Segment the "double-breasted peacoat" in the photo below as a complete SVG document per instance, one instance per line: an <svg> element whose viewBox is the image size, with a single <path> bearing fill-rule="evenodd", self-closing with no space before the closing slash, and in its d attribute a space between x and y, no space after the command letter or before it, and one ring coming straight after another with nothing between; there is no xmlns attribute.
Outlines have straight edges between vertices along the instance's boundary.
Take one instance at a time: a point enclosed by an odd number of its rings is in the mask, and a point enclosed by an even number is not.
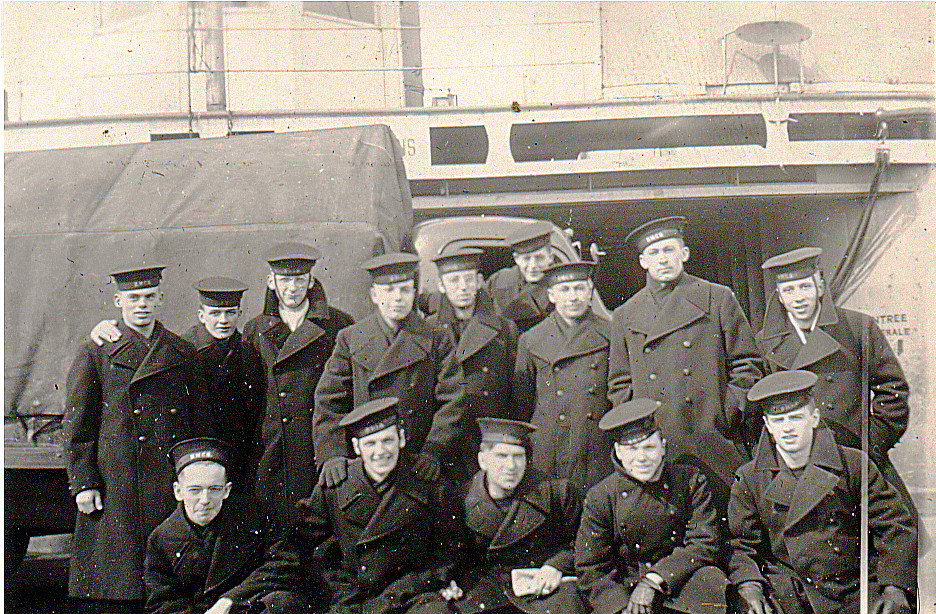
<svg viewBox="0 0 936 614"><path fill-rule="evenodd" d="M538 427L531 435L533 446L530 465L550 476L569 479L584 491L605 477L612 470L608 455L612 443L607 434L598 428L598 422L609 408L607 397L607 377L610 330L608 322L589 312L570 330L554 312L542 322L519 337L515 373L515 402L519 419L530 421Z"/></svg>
<svg viewBox="0 0 936 614"><path fill-rule="evenodd" d="M499 313L516 323L519 332L523 333L542 321L553 309L553 304L549 301L545 282L528 283L524 279L518 267L514 266L500 270L491 275L486 282L486 289L491 296Z"/></svg>
<svg viewBox="0 0 936 614"><path fill-rule="evenodd" d="M323 577L333 612L363 612L369 614L392 614L405 612L414 605L425 602L440 602L439 611L448 611L437 592L454 578L454 568L465 541L464 520L453 489L444 478L436 482L418 479L405 459L395 470L385 490L379 491L365 473L362 461L358 458L349 463L347 479L334 488L318 484L311 495L299 503L302 519L297 527L268 551L266 561L252 576L262 583L304 591L312 597L318 583ZM332 535L340 548L339 568L322 572L321 561L312 553ZM244 587L250 591L251 578Z"/></svg>
<svg viewBox="0 0 936 614"><path fill-rule="evenodd" d="M459 584L467 593L458 604L458 610L464 614L494 610L511 604L505 594L511 590L511 570L551 565L565 576L574 576L574 545L582 509L582 492L568 480L551 478L534 469L528 469L511 498L508 508L499 506L488 494L484 471L480 471L473 477L464 501L465 521L469 535L469 554L465 557L471 566L459 579ZM575 595L554 595L549 598L531 600L530 606L539 611L548 610L566 612L561 603L577 603ZM565 582L562 591L578 592L574 582Z"/></svg>
<svg viewBox="0 0 936 614"><path fill-rule="evenodd" d="M145 545L149 533L172 512L175 503L172 492L174 475L166 454L175 442L192 436L195 380L192 364L195 352L190 344L157 323L148 341L121 322L117 324L122 336L115 342L105 342L100 347L88 341L82 344L67 376L65 413L63 425L70 492L74 495L91 488L101 491L104 510L77 516L69 574L69 594L74 597L113 600L134 600L144 598L142 574Z"/></svg>
<svg viewBox="0 0 936 614"><path fill-rule="evenodd" d="M730 288L683 273L677 281L664 288L648 277L647 285L613 311L609 379L609 397L614 405L635 398L650 398L662 403L655 417L669 443L670 458L677 459L683 454L695 455L710 467L707 476L719 502L724 506L734 471L750 456L743 442L746 425L761 428L754 416L744 417L747 390L762 376L761 361L750 326Z"/></svg>
<svg viewBox="0 0 936 614"><path fill-rule="evenodd" d="M517 329L513 322L495 313L492 301L484 290L479 291L474 313L464 326L458 321L451 303L443 296L438 311L426 319L429 325L450 332L455 339L455 358L462 369L465 395L463 416L457 444L465 471L465 478L469 478L478 470L477 457L480 440L480 431L476 422L477 417L492 417L511 418L513 406L512 391L517 342Z"/></svg>
<svg viewBox="0 0 936 614"><path fill-rule="evenodd" d="M732 487L728 514L731 546L730 579L736 584L755 579L766 586L765 593L778 600L785 613L809 612L817 614L859 611L861 464L866 457L861 451L836 445L828 428L817 428L815 432L810 460L798 479L777 458L772 440L765 429L755 450L754 459L742 466ZM916 533L910 513L893 487L884 479L875 465L870 462L867 485L869 506L870 594L875 595L881 586L892 585L908 590L916 587ZM795 596L803 593L810 610Z"/></svg>
<svg viewBox="0 0 936 614"><path fill-rule="evenodd" d="M264 411L255 439L250 462L257 472L253 490L279 525L284 528L295 522L295 502L309 494L315 481L312 421L315 388L332 351L339 331L352 323L350 316L328 305L321 285L316 280L309 292L309 309L303 322L293 331L280 319L275 301L268 301L265 312L249 321L244 330L244 337L261 355L264 365L266 390Z"/></svg>
<svg viewBox="0 0 936 614"><path fill-rule="evenodd" d="M220 513L207 527L196 528L186 517L182 503L151 534L147 543L144 578L147 592L146 611L150 614L202 614L223 596L239 602L238 585L262 563L267 538L265 524L254 506L229 498L224 504Z"/></svg>
<svg viewBox="0 0 936 614"><path fill-rule="evenodd" d="M193 344L195 351L194 368L198 386L197 402L204 417L203 422L194 425L195 435L213 437L227 442L235 452L235 466L229 470L229 477L239 490L243 485L244 475L256 427L263 410L265 387L264 365L260 354L254 346L247 344L239 331L226 339L217 339L211 336L203 325L197 324L184 333L183 338Z"/></svg>
<svg viewBox="0 0 936 614"><path fill-rule="evenodd" d="M677 463L666 463L658 481L643 483L631 478L615 460L615 472L588 491L575 547L575 564L580 586L597 614L617 614L628 602L631 593L640 579L650 571L660 574L664 582L665 605L673 610L693 613L725 611L726 577L715 565L721 538L717 513L705 476L694 467Z"/></svg>
<svg viewBox="0 0 936 614"><path fill-rule="evenodd" d="M806 345L801 342L775 293L766 312L764 326L755 337L771 372L792 369L805 369L815 373L819 377L812 389L812 396L818 402L822 416L832 430L838 444L861 449L861 423L863 414L867 417L869 447L867 451L887 480L899 490L908 504L912 505L907 489L890 460L888 453L906 431L909 418L909 386L899 363L886 339L872 318L864 314L834 306L828 293L822 299L817 325L806 335ZM864 413L861 401L863 368L867 370L867 389L872 398ZM862 337L867 346L862 350Z"/></svg>
<svg viewBox="0 0 936 614"><path fill-rule="evenodd" d="M356 407L370 400L391 396L399 398L398 409L406 435L407 452L414 454L424 450L439 458L454 445L462 417L465 391L451 335L430 326L415 311L406 317L391 341L379 322L380 315L376 312L338 333L334 350L327 362L315 393L314 432L316 461L319 465L336 456L353 457L344 428L338 426L340 419Z"/></svg>

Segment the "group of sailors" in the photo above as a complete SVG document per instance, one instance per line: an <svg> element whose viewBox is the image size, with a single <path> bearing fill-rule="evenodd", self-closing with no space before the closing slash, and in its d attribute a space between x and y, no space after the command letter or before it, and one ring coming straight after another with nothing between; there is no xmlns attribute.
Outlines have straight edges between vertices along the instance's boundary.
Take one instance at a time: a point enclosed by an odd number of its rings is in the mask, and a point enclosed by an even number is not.
<svg viewBox="0 0 936 614"><path fill-rule="evenodd" d="M357 322L329 304L313 269L322 256L313 246L285 242L271 248L264 311L237 330L245 284L229 277L199 281L198 322L181 338L158 323L163 267L135 263L112 273L119 319L100 322L79 350L68 376L64 430L70 488L78 506L68 591L88 611L175 613L318 612L357 614L437 613L619 614L747 612L825 614L860 611L860 502L867 495L871 613L912 612L916 598L917 510L887 454L907 429L909 389L900 365L871 317L834 306L819 269L820 248L802 248L770 258L763 264L777 282L760 332L755 336L731 289L688 274L682 216L646 222L627 236L648 283L605 319L592 311L594 262L554 262L548 222L528 225L507 239L516 265L482 279L480 249L459 248L437 254L438 292L418 298L417 256L393 252L366 261L374 312Z"/></svg>

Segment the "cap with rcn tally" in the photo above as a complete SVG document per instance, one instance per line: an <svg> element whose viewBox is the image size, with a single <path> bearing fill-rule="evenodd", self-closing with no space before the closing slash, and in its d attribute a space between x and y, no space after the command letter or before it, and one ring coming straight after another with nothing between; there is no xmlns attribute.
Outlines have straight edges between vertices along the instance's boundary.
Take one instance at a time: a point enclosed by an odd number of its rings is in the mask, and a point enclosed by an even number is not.
<svg viewBox="0 0 936 614"><path fill-rule="evenodd" d="M161 282L162 272L166 267L161 265L149 266L122 269L109 274L113 277L118 289L122 291L136 290L158 286Z"/></svg>
<svg viewBox="0 0 936 614"><path fill-rule="evenodd" d="M364 262L361 266L371 274L373 283L382 285L395 283L415 278L417 266L419 262L418 257L412 254L399 252L393 252L372 258Z"/></svg>
<svg viewBox="0 0 936 614"><path fill-rule="evenodd" d="M481 442L502 443L522 446L529 449L533 446L529 435L538 428L534 425L526 422L516 420L490 417L475 418L481 433Z"/></svg>
<svg viewBox="0 0 936 614"><path fill-rule="evenodd" d="M484 251L476 248L461 248L445 254L441 253L432 259L436 265L440 275L455 271L476 270L480 268L480 258Z"/></svg>
<svg viewBox="0 0 936 614"><path fill-rule="evenodd" d="M217 439L205 437L185 439L177 443L169 449L168 456L170 461L174 468L177 476L187 465L201 461L211 461L220 464L226 468L230 466L233 456L233 452L230 446L223 441Z"/></svg>
<svg viewBox="0 0 936 614"><path fill-rule="evenodd" d="M534 223L526 225L507 236L504 241L507 245L511 246L515 253L523 254L532 252L542 248L550 244L550 237L552 230L552 224L544 221L539 221Z"/></svg>
<svg viewBox="0 0 936 614"><path fill-rule="evenodd" d="M748 400L759 405L765 414L784 414L798 409L806 405L811 399L811 389L817 380L817 376L813 372L802 370L779 371L767 376L757 382L749 391L747 395Z"/></svg>
<svg viewBox="0 0 936 614"><path fill-rule="evenodd" d="M284 275L302 275L310 272L316 261L321 258L321 253L315 247L296 242L285 242L274 245L266 254L266 259L275 274Z"/></svg>
<svg viewBox="0 0 936 614"><path fill-rule="evenodd" d="M199 281L192 286L199 292L201 304L210 307L239 307L243 293L247 290L247 286L241 281L227 277L210 277Z"/></svg>
<svg viewBox="0 0 936 614"><path fill-rule="evenodd" d="M605 414L601 419L598 426L602 430L611 432L617 442L624 445L629 445L642 441L660 429L654 419L653 415L660 405L657 401L646 398L639 398L619 404Z"/></svg>
<svg viewBox="0 0 936 614"><path fill-rule="evenodd" d="M580 261L555 264L544 270L544 276L549 286L560 283L574 281L589 280L597 263L590 261Z"/></svg>
<svg viewBox="0 0 936 614"><path fill-rule="evenodd" d="M803 247L770 258L763 263L761 269L773 271L777 282L782 282L803 279L812 275L819 270L819 258L822 253L822 249L817 247Z"/></svg>
<svg viewBox="0 0 936 614"><path fill-rule="evenodd" d="M670 216L653 220L641 225L629 233L625 239L625 243L633 244L639 254L648 246L658 241L671 238L683 238L686 222L686 218L682 216Z"/></svg>
<svg viewBox="0 0 936 614"><path fill-rule="evenodd" d="M398 423L397 405L399 400L397 397L386 397L369 401L357 407L352 411L344 416L339 422L339 426L344 427L351 436L359 438L375 433Z"/></svg>

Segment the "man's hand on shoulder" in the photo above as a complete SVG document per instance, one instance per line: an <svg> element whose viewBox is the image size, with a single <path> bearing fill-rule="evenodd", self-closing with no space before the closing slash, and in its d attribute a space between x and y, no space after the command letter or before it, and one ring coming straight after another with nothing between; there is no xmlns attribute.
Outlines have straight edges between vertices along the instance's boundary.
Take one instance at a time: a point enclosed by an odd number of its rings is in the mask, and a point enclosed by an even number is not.
<svg viewBox="0 0 936 614"><path fill-rule="evenodd" d="M738 593L748 605L748 614L774 614L764 594L762 586L759 581L748 581L740 584L737 589Z"/></svg>
<svg viewBox="0 0 936 614"><path fill-rule="evenodd" d="M347 469L349 458L337 456L327 460L323 465L319 479L319 484L331 488L337 487L347 479Z"/></svg>
<svg viewBox="0 0 936 614"><path fill-rule="evenodd" d="M911 610L907 597L903 590L895 586L889 585L883 588L881 596L871 605L870 614L909 614Z"/></svg>
<svg viewBox="0 0 936 614"><path fill-rule="evenodd" d="M115 342L119 340L122 335L120 331L117 327L118 321L111 319L101 321L93 327L89 335L89 339L98 346L102 346L104 342Z"/></svg>
<svg viewBox="0 0 936 614"><path fill-rule="evenodd" d="M90 514L103 509L103 502L99 489L87 489L78 493L75 498L78 509L85 514Z"/></svg>

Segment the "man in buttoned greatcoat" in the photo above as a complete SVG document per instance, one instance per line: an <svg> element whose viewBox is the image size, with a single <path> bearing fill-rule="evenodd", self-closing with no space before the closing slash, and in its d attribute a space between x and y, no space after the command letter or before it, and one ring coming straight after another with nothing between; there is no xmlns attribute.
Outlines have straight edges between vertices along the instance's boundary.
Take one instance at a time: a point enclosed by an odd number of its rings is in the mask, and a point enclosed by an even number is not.
<svg viewBox="0 0 936 614"><path fill-rule="evenodd" d="M479 418L478 422L481 435L480 450L477 455L481 469L473 478L464 501L465 519L469 534L469 553L465 556L468 566L459 577L458 583L465 591L464 598L454 602L460 614L478 614L482 612L575 614L585 610L574 580L574 544L582 509L582 492L568 480L551 478L532 468L527 469L527 453L531 448L530 433L536 429L532 424L503 418Z"/></svg>
<svg viewBox="0 0 936 614"><path fill-rule="evenodd" d="M916 585L916 532L912 516L897 492L862 451L836 444L829 428L822 423L821 411L809 391L818 378L810 371L794 370L769 374L749 391L749 399L762 405L765 426L752 460L741 467L732 488L728 511L731 553L728 575L751 614L856 614L860 611L861 523L862 489L868 494L868 593L870 614L910 614ZM862 463L867 463L867 481L862 478Z"/></svg>
<svg viewBox="0 0 936 614"><path fill-rule="evenodd" d="M175 504L171 494L174 475L165 458L174 442L189 437L193 428L193 346L164 328L156 318L161 301L161 267L123 269L112 274L118 288L113 301L121 313L119 340L98 346L88 340L81 346L69 372L66 387L66 404L63 425L69 486L78 507L69 572L69 596L96 601L95 611L140 606L144 597L143 558L147 535L171 512Z"/></svg>
<svg viewBox="0 0 936 614"><path fill-rule="evenodd" d="M806 247L781 254L764 261L763 268L774 274L777 292L772 295L766 311L763 328L755 335L770 372L792 369L810 370L819 377L812 394L839 444L862 450L861 432L863 415L868 422L868 454L889 482L900 492L911 511L916 515L916 509L904 483L890 460L888 453L906 431L909 418L909 386L901 367L888 342L872 318L864 314L835 306L825 285L819 265L822 248ZM864 390L871 398L866 409L862 407L861 397ZM868 382L862 384L862 368L866 370Z"/></svg>
<svg viewBox="0 0 936 614"><path fill-rule="evenodd" d="M725 614L727 580L722 570L715 566L722 538L718 516L705 476L695 467L671 461L668 457L667 443L654 419L660 408L654 400L643 398L622 403L607 413L599 425L613 435L614 472L587 492L575 548L575 565L580 587L596 614L651 614L680 612L692 614Z"/></svg>
<svg viewBox="0 0 936 614"><path fill-rule="evenodd" d="M516 323L519 332L522 333L543 320L553 308L547 296L543 271L553 264L554 259L550 240L552 226L549 222L539 221L520 228L504 239L504 243L512 247L515 265L498 271L491 275L486 283L486 288L493 299L498 312Z"/></svg>
<svg viewBox="0 0 936 614"><path fill-rule="evenodd" d="M316 390L313 431L317 464L322 467L320 480L333 487L345 479L351 450L344 430L338 424L355 407L373 399L391 396L399 398L399 412L406 435L408 453L416 457L414 468L417 474L430 481L438 478L443 460L449 462L462 418L464 395L461 370L456 359L452 336L430 326L413 309L416 291L415 278L418 258L412 254L390 253L370 259L362 265L373 277L369 295L376 307L375 312L340 332Z"/></svg>
<svg viewBox="0 0 936 614"><path fill-rule="evenodd" d="M531 435L533 442L531 466L552 477L569 479L584 491L605 477L611 470L610 458L602 452L609 446L606 434L598 428L598 423L609 407L607 396L607 372L611 332L609 323L590 310L594 289L591 278L594 262L556 264L546 270L549 297L556 309L544 320L519 337L514 390L517 417L535 424L538 429Z"/></svg>
<svg viewBox="0 0 936 614"><path fill-rule="evenodd" d="M482 417L508 417L513 407L512 392L517 340L517 326L510 320L496 313L492 300L482 286L479 270L481 249L462 249L438 255L434 260L439 272L441 298L437 312L427 318L427 323L452 334L455 342L455 357L464 375L465 408L459 431L457 446L460 456L462 478L469 479L478 471L477 454L480 437L476 419Z"/></svg>
<svg viewBox="0 0 936 614"><path fill-rule="evenodd" d="M703 466L720 509L724 510L733 473L750 456L744 442L750 438L747 426L756 422L744 412L746 391L761 377L761 361L750 326L730 288L686 274L683 267L690 254L683 241L684 218L676 216L652 221L633 230L626 240L635 246L641 266L647 271L647 284L613 312L609 378L609 397L614 405L633 398L649 398L661 402L661 410L656 418L668 443L671 458L690 455Z"/></svg>
<svg viewBox="0 0 936 614"><path fill-rule="evenodd" d="M281 590L290 586L290 598L301 597L311 602L326 599L325 611L334 614L444 614L450 611L447 602L463 594L454 580L455 567L464 546L465 530L458 498L445 475L432 482L417 476L403 451L409 444L395 397L370 400L341 418L339 428L347 431L356 458L348 463L346 479L333 487L319 481L311 495L300 502L302 522L269 550L264 564L242 585L248 595L256 586L255 599L271 586ZM325 568L315 552L330 536L336 539L340 552L337 566ZM279 611L279 597L265 600L274 611Z"/></svg>
<svg viewBox="0 0 936 614"><path fill-rule="evenodd" d="M256 482L253 489L280 531L296 521L295 503L310 493L315 482L312 419L314 391L340 330L353 323L349 315L327 304L323 288L311 270L321 255L314 247L297 243L282 243L274 246L266 255L270 268L264 312L249 321L244 330L244 339L260 353L264 363L266 395L264 413L255 434L249 463L256 467Z"/></svg>

